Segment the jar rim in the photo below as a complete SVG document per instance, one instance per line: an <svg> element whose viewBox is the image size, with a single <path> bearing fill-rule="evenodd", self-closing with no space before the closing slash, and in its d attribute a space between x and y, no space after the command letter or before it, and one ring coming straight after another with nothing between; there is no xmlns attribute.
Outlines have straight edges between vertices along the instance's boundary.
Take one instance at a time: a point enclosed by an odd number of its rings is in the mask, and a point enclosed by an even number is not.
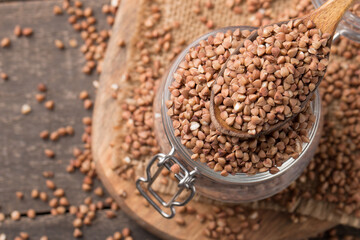
<svg viewBox="0 0 360 240"><path fill-rule="evenodd" d="M174 147L177 154L192 167L197 168L200 174L205 176L218 182L222 182L228 184L251 184L259 182L266 181L279 176L297 162L307 151L314 140L315 136L320 124L321 108L320 96L317 89L315 93L315 100L313 100L311 105L313 113L316 117L315 121L308 134L309 138L309 143L302 143L302 150L297 160L291 157L282 164L282 166L278 167L280 171L276 174L269 173L269 171L261 173L257 173L253 175L249 175L245 173L237 173L234 175L230 174L225 177L219 173L210 168L206 164L191 159L191 150L187 148L180 142L180 138L175 136L171 118L167 113L166 100L170 99L170 93L169 88L174 79L172 74L177 70L178 66L188 52L190 48L197 46L201 40L207 39L210 35L214 35L218 32L225 32L229 30L233 31L240 28L242 30L254 30L257 28L245 26L232 26L230 27L221 28L203 35L188 45L186 49L183 50L172 64L167 74L161 97L161 117L165 132L165 134L170 144Z"/></svg>

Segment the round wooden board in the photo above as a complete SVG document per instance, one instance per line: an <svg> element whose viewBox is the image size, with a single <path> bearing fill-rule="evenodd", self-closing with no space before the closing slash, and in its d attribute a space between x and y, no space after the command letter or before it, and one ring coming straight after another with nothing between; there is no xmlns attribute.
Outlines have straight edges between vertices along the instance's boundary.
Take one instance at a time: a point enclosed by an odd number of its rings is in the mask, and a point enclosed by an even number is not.
<svg viewBox="0 0 360 240"><path fill-rule="evenodd" d="M111 168L111 162L113 151L109 143L116 138L116 134L113 127L116 125L118 103L112 98L109 92L110 86L118 81L125 68L126 64L127 49L118 47L117 43L120 39L124 39L128 43L131 39L135 28L137 17L136 13L140 0L123 0L119 9L113 29L113 33L109 43L103 67L103 71L100 78L100 85L97 93L94 113L93 118L92 141L93 156L95 161L98 174L104 185L123 210L139 224L150 232L163 239L204 239L202 233L206 225L202 224L196 220L195 215L187 215L184 217L187 224L184 226L179 226L173 219L169 220L162 217L151 207L146 207L142 198L136 194L135 185L134 181L126 181L120 178ZM265 239L269 240L282 239L304 239L313 236L334 226L336 224L329 222L321 221L311 218L304 222L295 224L291 222L288 214L269 210L259 210L261 221L261 226L259 231L254 231L249 234L247 239ZM207 203L193 202L192 205L200 212L209 212L211 209L211 205ZM126 198L119 196L124 190L127 194Z"/></svg>

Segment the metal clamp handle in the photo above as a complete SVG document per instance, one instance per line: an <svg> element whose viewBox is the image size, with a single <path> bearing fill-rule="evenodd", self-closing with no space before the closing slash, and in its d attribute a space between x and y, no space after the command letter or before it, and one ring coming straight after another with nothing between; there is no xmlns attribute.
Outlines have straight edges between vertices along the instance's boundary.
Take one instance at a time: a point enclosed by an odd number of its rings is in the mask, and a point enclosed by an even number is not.
<svg viewBox="0 0 360 240"><path fill-rule="evenodd" d="M189 172L173 155L175 151L173 147L168 155L160 153L154 156L149 163L146 169L147 178L140 177L136 182L136 186L139 191L148 202L164 217L170 219L175 215L175 211L174 206L182 206L188 203L192 199L195 194L196 190L194 185L195 176L197 172L196 167L193 171ZM180 172L174 175L179 182L178 185L178 190L171 199L167 202L162 199L155 191L152 187L152 185L161 172L165 166L169 171L171 167L175 163L180 166ZM147 189L151 194L162 206L170 209L170 213L164 212L161 208L148 194L141 186L141 182L147 183ZM190 195L182 202L175 201L178 197L183 191L185 189L190 190ZM157 166L158 168L152 177L151 170L151 166L158 160Z"/></svg>

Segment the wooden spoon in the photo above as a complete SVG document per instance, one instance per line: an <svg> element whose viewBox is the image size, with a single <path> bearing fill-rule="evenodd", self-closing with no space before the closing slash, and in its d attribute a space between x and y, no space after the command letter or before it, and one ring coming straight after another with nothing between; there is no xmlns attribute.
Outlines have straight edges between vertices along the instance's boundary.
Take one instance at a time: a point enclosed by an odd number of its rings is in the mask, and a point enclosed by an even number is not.
<svg viewBox="0 0 360 240"><path fill-rule="evenodd" d="M302 17L303 20L312 20L315 24L317 29L320 29L322 33L327 33L331 35L330 39L328 43L328 47L330 47L331 43L332 36L334 35L336 28L343 15L350 6L354 0L329 0L323 5L319 8L313 12L306 16ZM211 119L215 126L217 130L224 134L231 136L237 137L244 140L254 138L259 136L268 134L279 129L295 117L298 114L292 114L292 116L288 117L281 121L275 124L270 126L269 129L260 131L259 133L252 135L247 132L234 128L228 125L220 116L221 111L214 103L214 92L212 89L211 93L210 106L210 111ZM315 91L314 89L307 97L302 103L300 107L302 109L305 107ZM226 69L230 56L223 66L218 76L223 76ZM254 41L258 35L258 31L253 31L251 35L247 39ZM232 55L236 55L243 46L244 42L232 53ZM291 20L277 23L279 25L288 23ZM316 89L320 84L322 77L316 85Z"/></svg>

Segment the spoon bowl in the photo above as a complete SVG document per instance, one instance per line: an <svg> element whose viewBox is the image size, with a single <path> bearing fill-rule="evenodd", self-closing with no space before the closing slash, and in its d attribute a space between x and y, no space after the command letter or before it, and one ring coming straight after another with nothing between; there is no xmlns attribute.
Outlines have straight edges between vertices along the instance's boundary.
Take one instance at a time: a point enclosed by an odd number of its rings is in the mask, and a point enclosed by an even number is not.
<svg viewBox="0 0 360 240"><path fill-rule="evenodd" d="M328 37L326 47L331 47L332 37L341 18L349 6L351 5L354 0L329 0L321 7L308 15L301 18L299 18L305 22L311 20L324 36ZM213 123L217 130L223 134L239 138L244 140L258 137L261 135L266 135L282 128L286 124L297 116L298 116L298 113L294 113L290 116L273 124L268 129L263 129L259 132L255 134L251 134L246 131L239 130L229 125L220 117L221 111L214 101L215 96L214 89L212 87L210 102L210 115ZM315 85L315 89L308 94L307 93L306 99L301 102L300 109L304 109L310 100L323 79L324 73L318 80ZM240 53L240 49L244 46L244 40L235 50L227 60L219 72L218 77L223 77L229 61L232 56ZM259 35L257 29L249 35L247 39L253 42ZM279 26L283 24L288 24L292 21L294 22L298 19L292 19L292 20L275 23ZM276 24L272 24L268 26L273 26ZM329 54L326 57L328 60Z"/></svg>

